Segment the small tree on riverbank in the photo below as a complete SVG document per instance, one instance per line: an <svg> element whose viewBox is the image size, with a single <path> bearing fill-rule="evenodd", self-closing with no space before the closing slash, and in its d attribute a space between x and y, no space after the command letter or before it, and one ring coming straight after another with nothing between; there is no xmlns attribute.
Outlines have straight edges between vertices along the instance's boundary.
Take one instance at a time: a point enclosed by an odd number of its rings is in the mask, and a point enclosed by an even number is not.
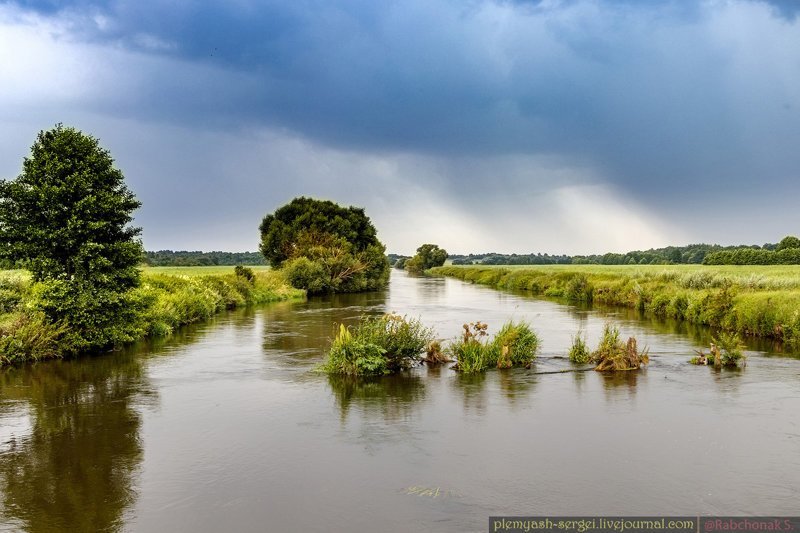
<svg viewBox="0 0 800 533"><path fill-rule="evenodd" d="M444 265L448 255L447 251L434 244L423 244L418 248L415 256L405 262L404 267L408 272L418 274L423 272L428 269Z"/></svg>
<svg viewBox="0 0 800 533"><path fill-rule="evenodd" d="M376 229L362 208L340 206L332 202L301 197L293 200L265 217L260 225L261 237L260 251L274 268L281 268L292 285L312 293L355 292L379 289L385 287L388 281L390 267L385 255L385 246L378 240Z"/></svg>
<svg viewBox="0 0 800 533"><path fill-rule="evenodd" d="M130 290L139 284L138 264L142 256L142 246L137 238L141 229L129 226L133 211L141 205L125 184L122 172L114 166L110 153L99 145L98 140L75 129L60 124L50 130L40 132L28 158L24 159L22 172L17 179L0 181L0 257L19 262L31 271L35 283L32 289L33 307L43 312L50 322L67 324L70 350L79 351L101 348L131 339L130 330L136 320L136 307L130 300Z"/></svg>

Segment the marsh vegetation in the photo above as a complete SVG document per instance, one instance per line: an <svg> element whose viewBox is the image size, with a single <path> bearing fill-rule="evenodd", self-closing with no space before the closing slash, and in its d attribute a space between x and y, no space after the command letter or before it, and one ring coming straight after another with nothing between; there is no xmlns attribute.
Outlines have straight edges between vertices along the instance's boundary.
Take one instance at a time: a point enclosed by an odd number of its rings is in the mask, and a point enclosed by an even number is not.
<svg viewBox="0 0 800 533"><path fill-rule="evenodd" d="M463 332L443 349L432 328L425 327L419 319L388 314L380 317L363 317L357 325L348 328L342 324L332 342L326 362L321 366L322 370L331 374L358 375L388 374L406 370L422 362L437 364L455 361L454 369L466 374L485 371L490 368L530 367L540 343L539 339L527 323L510 321L505 323L494 337L489 339L487 323L475 322L463 325Z"/></svg>
<svg viewBox="0 0 800 533"><path fill-rule="evenodd" d="M569 302L583 302L628 307L658 318L670 318L750 336L772 338L797 347L800 341L800 267L749 267L745 270L736 266L720 267L698 266L673 267L605 266L556 266L511 268L505 267L462 267L446 266L430 270L433 274L447 276L500 289L528 291L532 294L562 299Z"/></svg>

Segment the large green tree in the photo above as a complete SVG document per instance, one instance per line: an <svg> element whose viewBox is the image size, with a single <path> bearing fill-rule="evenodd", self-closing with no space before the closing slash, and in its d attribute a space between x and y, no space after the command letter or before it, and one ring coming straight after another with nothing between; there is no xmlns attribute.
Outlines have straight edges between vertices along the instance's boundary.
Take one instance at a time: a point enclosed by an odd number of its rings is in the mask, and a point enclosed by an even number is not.
<svg viewBox="0 0 800 533"><path fill-rule="evenodd" d="M418 248L415 256L405 262L404 268L411 273L421 273L428 269L435 267L442 266L445 262L448 256L447 251L434 244L423 244Z"/></svg>
<svg viewBox="0 0 800 533"><path fill-rule="evenodd" d="M260 251L274 268L283 268L290 282L296 287L305 289L312 293L341 292L355 292L382 288L388 281L389 265L385 255L385 246L378 240L376 229L362 208L341 206L330 201L301 197L295 199L265 217L260 225L261 239Z"/></svg>
<svg viewBox="0 0 800 533"><path fill-rule="evenodd" d="M137 238L141 229L129 226L133 212L141 204L126 186L122 172L116 168L108 151L100 146L98 140L75 129L59 125L50 130L40 132L28 158L24 159L22 172L16 180L0 180L0 257L22 264L31 271L34 282L30 307L43 313L50 322L65 325L64 351L75 352L104 348L134 339L139 307L130 290L139 284L138 264L142 256L142 246Z"/></svg>
<svg viewBox="0 0 800 533"><path fill-rule="evenodd" d="M21 261L32 273L35 281L54 279L73 279L122 288L136 286L138 279L137 265L142 257L141 243L136 239L141 229L128 226L134 210L141 204L125 185L123 173L115 167L108 151L100 147L98 140L75 129L58 124L54 129L40 132L32 148L30 157L24 158L22 174L14 181L0 180L0 256L13 261Z"/></svg>

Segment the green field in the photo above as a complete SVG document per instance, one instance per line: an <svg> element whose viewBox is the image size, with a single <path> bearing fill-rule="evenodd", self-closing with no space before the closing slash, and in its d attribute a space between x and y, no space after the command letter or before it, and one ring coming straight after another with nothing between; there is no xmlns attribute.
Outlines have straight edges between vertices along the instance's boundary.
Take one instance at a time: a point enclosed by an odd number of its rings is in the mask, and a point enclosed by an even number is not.
<svg viewBox="0 0 800 533"><path fill-rule="evenodd" d="M182 276L198 276L228 274L233 273L234 266L198 266L176 267L143 267L142 271L145 276L152 274L162 274ZM249 269L255 272L265 272L269 270L270 266L248 266Z"/></svg>
<svg viewBox="0 0 800 533"><path fill-rule="evenodd" d="M591 302L635 308L648 315L678 319L753 336L777 339L797 346L800 342L800 266L715 266L693 265L642 265L620 266L587 265L487 266L446 266L433 269L429 273L451 277L500 289L528 291L535 294L577 302Z"/></svg>
<svg viewBox="0 0 800 533"><path fill-rule="evenodd" d="M161 274L179 276L187 276L191 277L198 276L219 275L230 274L234 272L234 266L197 266L175 267L152 267L146 266L141 268L143 275L147 276ZM25 270L0 270L0 278L14 278L29 279L29 273ZM248 266L248 268L257 273L269 271L270 266Z"/></svg>

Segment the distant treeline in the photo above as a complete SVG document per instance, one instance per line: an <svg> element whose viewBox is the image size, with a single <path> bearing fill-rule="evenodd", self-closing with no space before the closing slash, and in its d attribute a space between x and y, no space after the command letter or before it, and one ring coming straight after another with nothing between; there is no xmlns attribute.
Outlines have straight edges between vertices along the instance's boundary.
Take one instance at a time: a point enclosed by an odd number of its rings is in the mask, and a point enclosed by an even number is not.
<svg viewBox="0 0 800 533"><path fill-rule="evenodd" d="M685 246L672 246L642 251L632 251L625 253L607 253L602 255L572 256L572 264L600 264L615 265L638 264L703 264L707 255L728 250L736 250L742 246L730 246L726 247L715 244L698 243ZM771 244L762 245L774 249L775 245ZM753 245L754 250L763 248Z"/></svg>
<svg viewBox="0 0 800 533"><path fill-rule="evenodd" d="M770 247L754 248L741 248L716 252L706 256L703 264L716 265L773 265L800 264L800 239L793 236L787 236L776 245Z"/></svg>
<svg viewBox="0 0 800 533"><path fill-rule="evenodd" d="M506 254L492 253L461 255L449 255L450 262L454 265L536 265L569 264L625 265L648 264L678 264L743 265L800 264L800 239L790 236L782 240L777 244L726 246L714 244L692 244L685 246L675 246L623 253L610 253L594 255L578 255L574 256L541 254ZM390 262L399 257L390 254Z"/></svg>
<svg viewBox="0 0 800 533"><path fill-rule="evenodd" d="M534 254L509 254L487 253L485 254L453 255L449 256L453 265L467 265L474 264L497 265L538 265L561 264L570 264L573 259L569 256L564 255Z"/></svg>
<svg viewBox="0 0 800 533"><path fill-rule="evenodd" d="M263 265L267 264L262 254L258 252L232 252L214 251L210 252L161 250L156 252L150 251L145 252L143 262L150 266L209 266L220 265L224 266L247 265Z"/></svg>
<svg viewBox="0 0 800 533"><path fill-rule="evenodd" d="M673 246L642 251L632 251L625 253L611 253L591 255L578 255L574 256L541 254L503 254L495 253L460 255L450 255L452 265L469 265L474 264L497 265L540 265L563 264L594 264L615 265L638 264L702 264L706 256L711 253L727 250L735 250L739 248L735 246L728 247L712 244L693 244L686 246ZM775 245L767 244L763 246L774 249ZM759 251L762 247L755 246Z"/></svg>

